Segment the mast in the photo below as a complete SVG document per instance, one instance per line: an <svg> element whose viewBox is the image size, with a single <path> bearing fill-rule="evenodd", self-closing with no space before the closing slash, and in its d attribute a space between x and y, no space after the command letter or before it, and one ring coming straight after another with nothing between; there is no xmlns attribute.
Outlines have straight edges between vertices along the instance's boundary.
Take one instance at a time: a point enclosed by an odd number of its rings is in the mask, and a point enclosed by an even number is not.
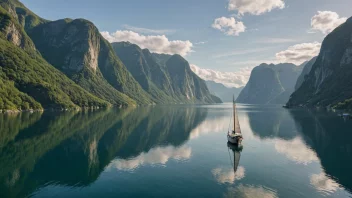
<svg viewBox="0 0 352 198"><path fill-rule="evenodd" d="M233 122L234 120L233 131L236 132L236 107L235 98L233 94L233 120L234 118Z"/></svg>

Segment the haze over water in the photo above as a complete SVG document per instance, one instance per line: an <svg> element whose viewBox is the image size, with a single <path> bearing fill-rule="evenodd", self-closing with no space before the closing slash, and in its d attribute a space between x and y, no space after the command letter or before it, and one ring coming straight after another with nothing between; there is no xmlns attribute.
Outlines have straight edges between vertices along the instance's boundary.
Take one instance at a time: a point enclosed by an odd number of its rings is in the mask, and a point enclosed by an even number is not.
<svg viewBox="0 0 352 198"><path fill-rule="evenodd" d="M352 183L351 179L352 171L351 120L344 120L335 114L321 111L289 110L276 106L238 105L239 119L244 139L236 174L233 170L234 160L234 151L227 146L226 134L231 120L232 104L221 105L167 106L143 107L135 109L114 109L91 112L51 112L11 115L0 114L0 197L188 197L351 197Z"/></svg>

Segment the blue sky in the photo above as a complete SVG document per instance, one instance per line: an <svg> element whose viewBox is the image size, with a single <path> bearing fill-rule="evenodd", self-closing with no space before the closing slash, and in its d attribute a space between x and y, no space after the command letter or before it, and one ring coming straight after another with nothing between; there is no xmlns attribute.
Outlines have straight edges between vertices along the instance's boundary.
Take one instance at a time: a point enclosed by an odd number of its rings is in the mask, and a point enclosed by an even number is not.
<svg viewBox="0 0 352 198"><path fill-rule="evenodd" d="M113 32L128 30L138 37L132 40L143 46L151 46L142 44L152 38L142 36L158 36L165 35L164 40L171 41L179 40L179 43L174 42L161 49L155 48L159 52L164 50L171 53L180 51L190 63L199 66L199 75L214 75L208 72L218 72L223 75L227 73L231 78L231 73L240 77L246 76L238 81L246 81L251 68L263 62L293 62L297 64L301 63L305 57L288 57L287 50L296 51L306 47L289 47L304 43L311 43L310 47L319 47L315 42L320 43L329 31L323 28L331 24L316 24L316 29L312 30L311 20L313 16L318 15L318 11L331 11L340 16L335 20L331 14L321 14L317 23L325 21L324 16L340 22L351 15L352 0L176 0L133 0L102 0L98 1L92 0L72 0L67 3L60 0L21 0L27 7L42 17L51 20L55 20L63 18L84 18L94 22L101 32L105 32L114 38ZM240 30L238 34L227 35L226 25L216 29L213 25L216 19L222 17L229 19L234 18L236 24L240 22L246 27L244 32ZM120 32L118 39L132 37L125 32ZM239 16L240 11L247 11L243 15ZM306 53L318 53L314 50ZM266 11L264 7L272 8ZM225 23L219 24L229 24L224 19ZM234 26L238 29L242 27ZM252 5L248 7L248 3Z"/></svg>

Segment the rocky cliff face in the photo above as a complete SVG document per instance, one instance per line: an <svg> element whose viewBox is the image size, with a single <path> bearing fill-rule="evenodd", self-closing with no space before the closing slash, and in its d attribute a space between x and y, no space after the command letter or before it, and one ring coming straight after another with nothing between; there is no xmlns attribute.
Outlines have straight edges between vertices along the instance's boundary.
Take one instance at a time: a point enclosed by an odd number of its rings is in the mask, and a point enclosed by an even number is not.
<svg viewBox="0 0 352 198"><path fill-rule="evenodd" d="M195 103L200 102L204 103L211 102L220 102L218 98L211 96L204 81L197 76L191 71L188 63L185 59L178 55L170 56L172 55L161 55L152 53L147 49L142 49L137 45L126 42L121 42L117 43L113 43L112 45L116 53L121 59L133 76L149 94L151 94L157 103Z"/></svg>
<svg viewBox="0 0 352 198"><path fill-rule="evenodd" d="M84 107L104 107L112 105L124 106L140 104L171 103L192 103L219 102L218 98L211 95L202 81L193 73L188 71L184 73L185 84L174 85L168 69L165 65L171 55L154 55L146 49L142 50L137 46L140 60L133 59L135 51L122 51L124 61L129 64L129 71L115 53L110 43L104 39L93 23L83 19L65 19L54 21L48 21L37 16L17 0L0 0L0 35L1 49L5 51L1 53L0 84L6 86L5 90L0 87L0 110L9 109L58 108L62 109ZM186 93L173 91L176 87ZM131 56L135 66L128 61ZM139 67L133 71L134 66Z"/></svg>
<svg viewBox="0 0 352 198"><path fill-rule="evenodd" d="M178 55L173 55L166 63L166 67L171 79L173 89L176 95L183 97L187 101L199 101L207 103L217 102L221 102L220 99L211 95L206 84L204 80L197 76L191 69L189 64L182 56Z"/></svg>
<svg viewBox="0 0 352 198"><path fill-rule="evenodd" d="M42 53L43 57L81 86L90 92L114 104L121 105L128 105L134 99L140 104L146 104L151 103L149 96L145 93L139 85L116 56L113 51L110 45L100 34L98 30L93 23L83 19L79 19L73 20L69 19L57 20L59 21L48 22L37 26L31 30L29 34L39 51Z"/></svg>
<svg viewBox="0 0 352 198"><path fill-rule="evenodd" d="M47 21L47 20L41 18L25 7L22 3L17 0L0 0L0 6L14 18L26 31L30 31L30 29L34 27Z"/></svg>
<svg viewBox="0 0 352 198"><path fill-rule="evenodd" d="M172 103L177 102L177 97L174 95L170 79L164 67L158 64L155 58L147 48L143 50L138 46L134 44L127 42L117 42L112 44L113 48L117 56L121 58L122 61L126 67L132 75L142 87L142 88L152 96L153 100L157 103Z"/></svg>
<svg viewBox="0 0 352 198"><path fill-rule="evenodd" d="M301 68L289 63L275 65L273 64L262 64L254 68L251 74L249 81L238 97L236 101L240 103L257 104L285 104L288 100L290 95L293 91L295 83L301 71Z"/></svg>
<svg viewBox="0 0 352 198"><path fill-rule="evenodd" d="M26 110L30 109L39 110L43 108L52 108L59 109L76 108L85 106L104 107L109 106L109 103L98 98L90 94L70 80L63 74L47 63L36 50L31 40L16 19L10 15L7 11L0 6L0 84L0 110Z"/></svg>
<svg viewBox="0 0 352 198"><path fill-rule="evenodd" d="M303 83L295 93L293 93L288 103L291 106L336 106L346 108L352 108L351 102L352 94L352 81L350 80L352 76L352 19L350 18L343 24L337 28L324 39L320 53L311 70Z"/></svg>
<svg viewBox="0 0 352 198"><path fill-rule="evenodd" d="M303 69L301 74L298 78L295 86L295 90L297 90L302 85L305 80L307 76L310 72L317 58L318 57L315 57L313 58L309 61L303 64L305 65L302 65Z"/></svg>
<svg viewBox="0 0 352 198"><path fill-rule="evenodd" d="M35 46L21 26L11 14L1 7L0 6L1 21L0 26L2 37L9 41L18 47L22 48L28 52L34 52L35 54Z"/></svg>

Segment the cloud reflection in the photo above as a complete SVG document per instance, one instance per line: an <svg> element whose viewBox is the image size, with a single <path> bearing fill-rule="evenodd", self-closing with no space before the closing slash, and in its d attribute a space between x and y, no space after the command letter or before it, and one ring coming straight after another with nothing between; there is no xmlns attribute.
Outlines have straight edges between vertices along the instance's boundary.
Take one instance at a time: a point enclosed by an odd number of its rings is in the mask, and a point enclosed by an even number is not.
<svg viewBox="0 0 352 198"><path fill-rule="evenodd" d="M235 197L252 198L256 197L265 198L274 198L278 197L276 192L272 190L261 186L260 187L248 186L240 185L234 188L233 187L229 188L226 194L224 194L224 197Z"/></svg>
<svg viewBox="0 0 352 198"><path fill-rule="evenodd" d="M317 174L315 174L311 175L310 180L311 185L313 185L317 190L326 194L329 194L334 192L338 189L340 188L338 183L337 183L333 180L326 176L326 174L322 172L323 173Z"/></svg>
<svg viewBox="0 0 352 198"><path fill-rule="evenodd" d="M275 148L277 152L283 154L289 159L299 164L303 164L307 165L308 164L319 160L315 152L306 146L306 145L300 137L297 137L289 141L280 139L275 140Z"/></svg>
<svg viewBox="0 0 352 198"><path fill-rule="evenodd" d="M237 169L236 174L233 169L229 168L228 169L218 168L213 169L212 172L213 175L219 183L226 184L224 183L229 183L231 184L235 182L235 180L239 180L245 177L245 168L241 166L240 165Z"/></svg>
<svg viewBox="0 0 352 198"><path fill-rule="evenodd" d="M190 135L190 139L195 139L202 135L202 134L215 133L221 132L224 133L228 130L229 121L230 121L228 116L224 116L217 119L211 119L207 120L202 123L197 127L191 131Z"/></svg>
<svg viewBox="0 0 352 198"><path fill-rule="evenodd" d="M126 171L133 170L141 166L149 164L150 165L158 165L156 164L162 165L166 164L170 159L181 160L186 160L190 158L192 152L190 147L186 146L184 146L176 148L172 146L169 146L165 147L160 147L154 148L149 151L145 153L145 152L142 153L136 157L129 159L117 159L111 162L108 168L114 168L118 170L124 170Z"/></svg>

